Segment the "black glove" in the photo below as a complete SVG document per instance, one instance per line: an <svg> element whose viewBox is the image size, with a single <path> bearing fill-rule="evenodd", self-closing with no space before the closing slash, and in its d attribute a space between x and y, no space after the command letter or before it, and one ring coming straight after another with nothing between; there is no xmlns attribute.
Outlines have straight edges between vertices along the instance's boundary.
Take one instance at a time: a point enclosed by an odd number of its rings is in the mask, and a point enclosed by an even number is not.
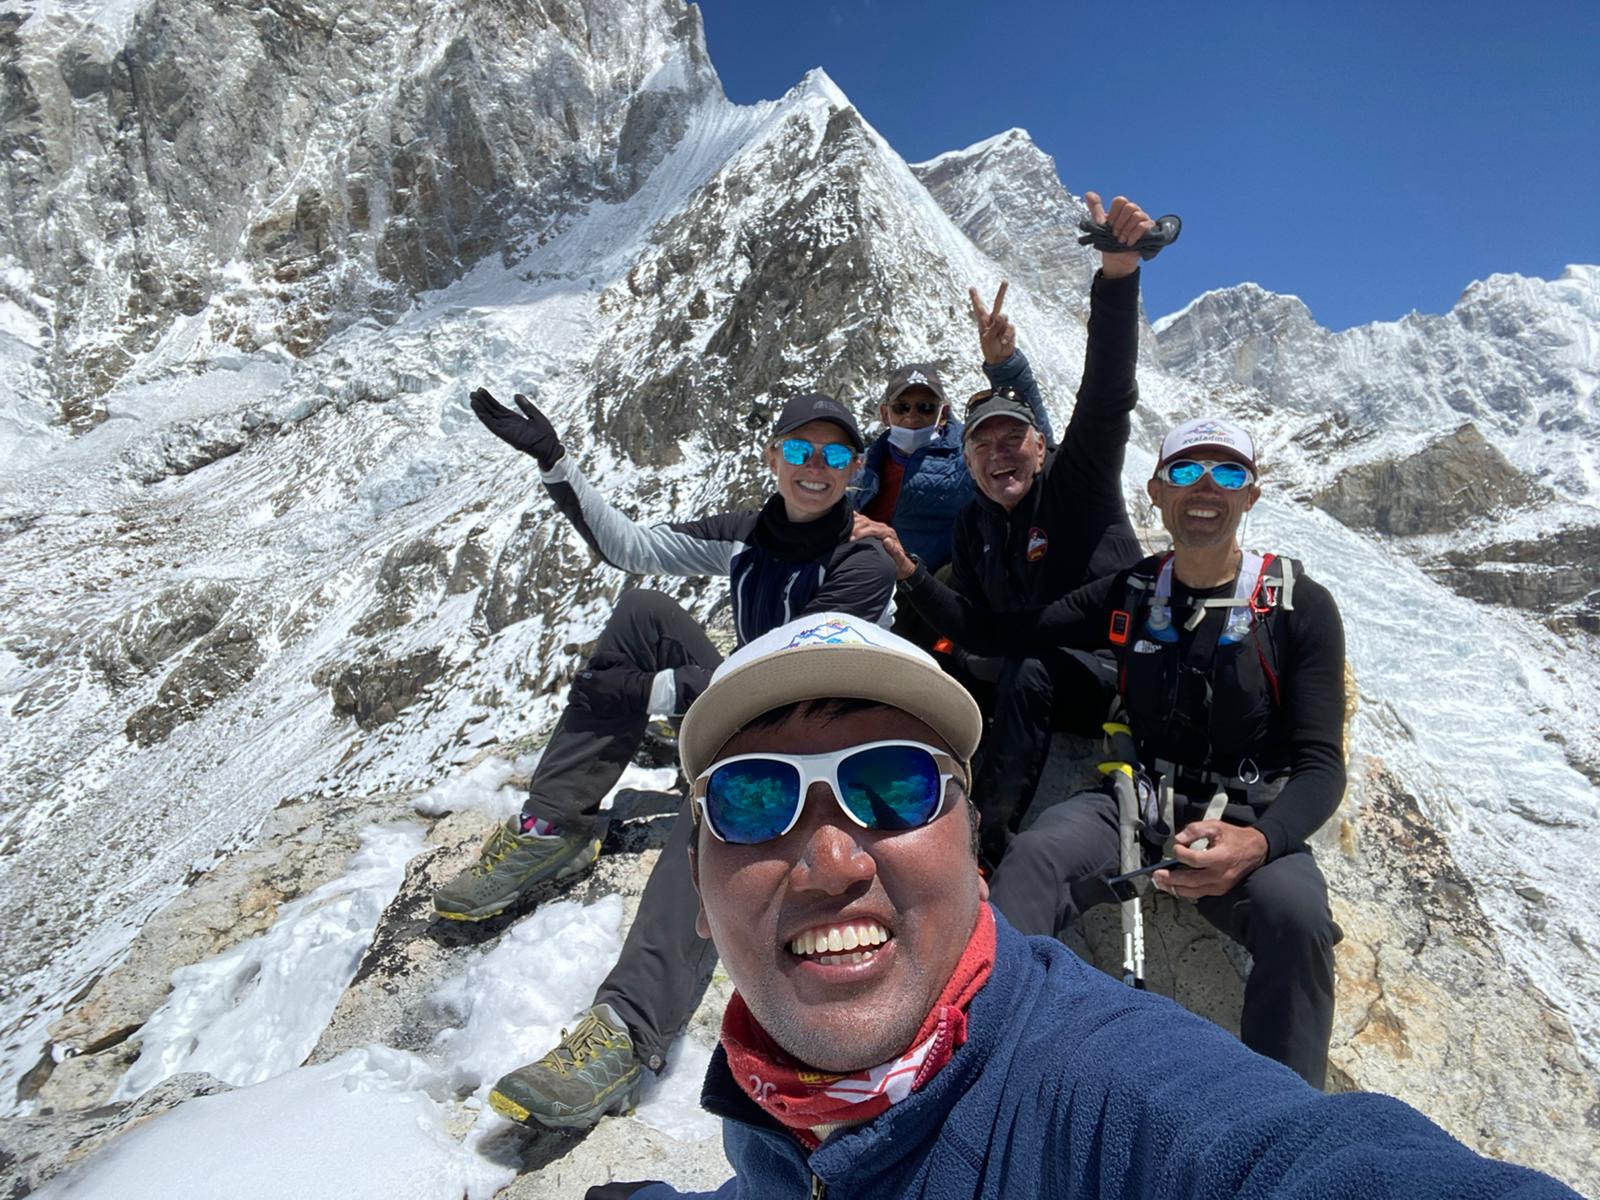
<svg viewBox="0 0 1600 1200"><path fill-rule="evenodd" d="M654 672L640 671L627 660L597 656L587 663L574 679L569 692L570 708L595 718L612 719L646 714L654 679Z"/></svg>
<svg viewBox="0 0 1600 1200"><path fill-rule="evenodd" d="M1165 247L1176 241L1181 231L1181 221L1177 216L1168 214L1159 218L1154 227L1130 247L1116 239L1108 221L1097 224L1085 218L1079 221L1078 227L1082 234L1077 240L1079 245L1091 245L1102 252L1117 253L1138 252L1144 261L1151 260Z"/></svg>
<svg viewBox="0 0 1600 1200"><path fill-rule="evenodd" d="M554 426L523 394L516 394L513 399L524 415L518 416L499 402L486 389L478 388L470 394L470 404L474 412L489 431L510 445L534 457L542 470L548 470L563 456L564 450Z"/></svg>

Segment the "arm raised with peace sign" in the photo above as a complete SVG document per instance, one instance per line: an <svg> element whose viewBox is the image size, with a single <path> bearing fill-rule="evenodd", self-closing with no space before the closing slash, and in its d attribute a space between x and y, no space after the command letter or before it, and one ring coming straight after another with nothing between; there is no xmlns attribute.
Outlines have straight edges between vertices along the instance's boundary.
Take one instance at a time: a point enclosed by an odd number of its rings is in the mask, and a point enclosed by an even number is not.
<svg viewBox="0 0 1600 1200"><path fill-rule="evenodd" d="M1008 315L1003 315L1001 310L1008 287L1008 281L1001 281L991 308L985 307L975 287L969 287L969 297L977 326L983 355L986 363L997 365L1005 362L1016 352L1016 330Z"/></svg>

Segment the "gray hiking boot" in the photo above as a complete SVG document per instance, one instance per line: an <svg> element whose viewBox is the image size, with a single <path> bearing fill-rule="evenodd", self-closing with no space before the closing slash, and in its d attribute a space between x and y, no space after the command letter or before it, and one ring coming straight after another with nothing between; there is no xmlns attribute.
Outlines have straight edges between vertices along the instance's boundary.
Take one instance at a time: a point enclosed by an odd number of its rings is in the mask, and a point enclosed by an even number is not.
<svg viewBox="0 0 1600 1200"><path fill-rule="evenodd" d="M637 1104L642 1070L626 1027L608 1004L598 1004L569 1032L563 1029L562 1042L547 1055L502 1077L489 1094L489 1104L498 1114L527 1125L532 1120L551 1127L589 1128L608 1112L626 1112Z"/></svg>
<svg viewBox="0 0 1600 1200"><path fill-rule="evenodd" d="M439 917L470 922L498 916L523 893L544 882L560 879L587 869L597 858L602 842L590 832L579 835L541 835L521 832L521 816L513 816L492 835L481 851L477 862L434 894L434 907Z"/></svg>

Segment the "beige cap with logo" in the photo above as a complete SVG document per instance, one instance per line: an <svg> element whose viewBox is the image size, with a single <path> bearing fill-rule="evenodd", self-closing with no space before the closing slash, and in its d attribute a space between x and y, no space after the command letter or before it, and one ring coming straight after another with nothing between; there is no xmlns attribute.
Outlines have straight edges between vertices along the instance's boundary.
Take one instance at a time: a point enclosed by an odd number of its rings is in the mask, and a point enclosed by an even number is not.
<svg viewBox="0 0 1600 1200"><path fill-rule="evenodd" d="M711 765L719 751L746 723L771 710L806 700L845 698L876 701L918 717L944 739L957 759L969 764L981 738L982 718L970 694L919 647L863 618L841 613L820 613L794 620L742 646L717 669L707 690L691 704L680 731L679 748L684 773L692 782Z"/></svg>

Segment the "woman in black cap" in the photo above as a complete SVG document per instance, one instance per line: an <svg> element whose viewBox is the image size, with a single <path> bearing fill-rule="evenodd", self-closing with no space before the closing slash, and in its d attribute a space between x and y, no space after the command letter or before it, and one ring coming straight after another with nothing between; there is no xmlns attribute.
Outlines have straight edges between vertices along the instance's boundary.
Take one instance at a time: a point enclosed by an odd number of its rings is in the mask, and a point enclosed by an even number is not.
<svg viewBox="0 0 1600 1200"><path fill-rule="evenodd" d="M807 612L842 611L888 627L893 611L894 566L879 541L851 541L852 511L845 492L865 444L849 409L827 395L796 396L784 406L764 448L777 488L761 507L648 526L631 521L590 486L567 455L551 422L523 395L514 397L520 416L480 388L471 395L472 410L493 434L536 459L545 488L592 549L609 565L630 573L729 577L736 638L740 645ZM639 747L650 713L681 717L722 659L697 621L674 600L659 592L636 588L623 593L591 656L572 684L568 703L535 770L523 811L493 835L476 864L435 893L439 917L481 921L499 914L531 888L584 871L599 853L598 807ZM688 1018L710 946L693 932L696 907L687 861L688 818L682 816L657 862L618 964L597 993L595 1006L548 1056L501 1079L490 1100L505 1116L583 1128L636 1095L642 1065L662 1069L669 1040Z"/></svg>

